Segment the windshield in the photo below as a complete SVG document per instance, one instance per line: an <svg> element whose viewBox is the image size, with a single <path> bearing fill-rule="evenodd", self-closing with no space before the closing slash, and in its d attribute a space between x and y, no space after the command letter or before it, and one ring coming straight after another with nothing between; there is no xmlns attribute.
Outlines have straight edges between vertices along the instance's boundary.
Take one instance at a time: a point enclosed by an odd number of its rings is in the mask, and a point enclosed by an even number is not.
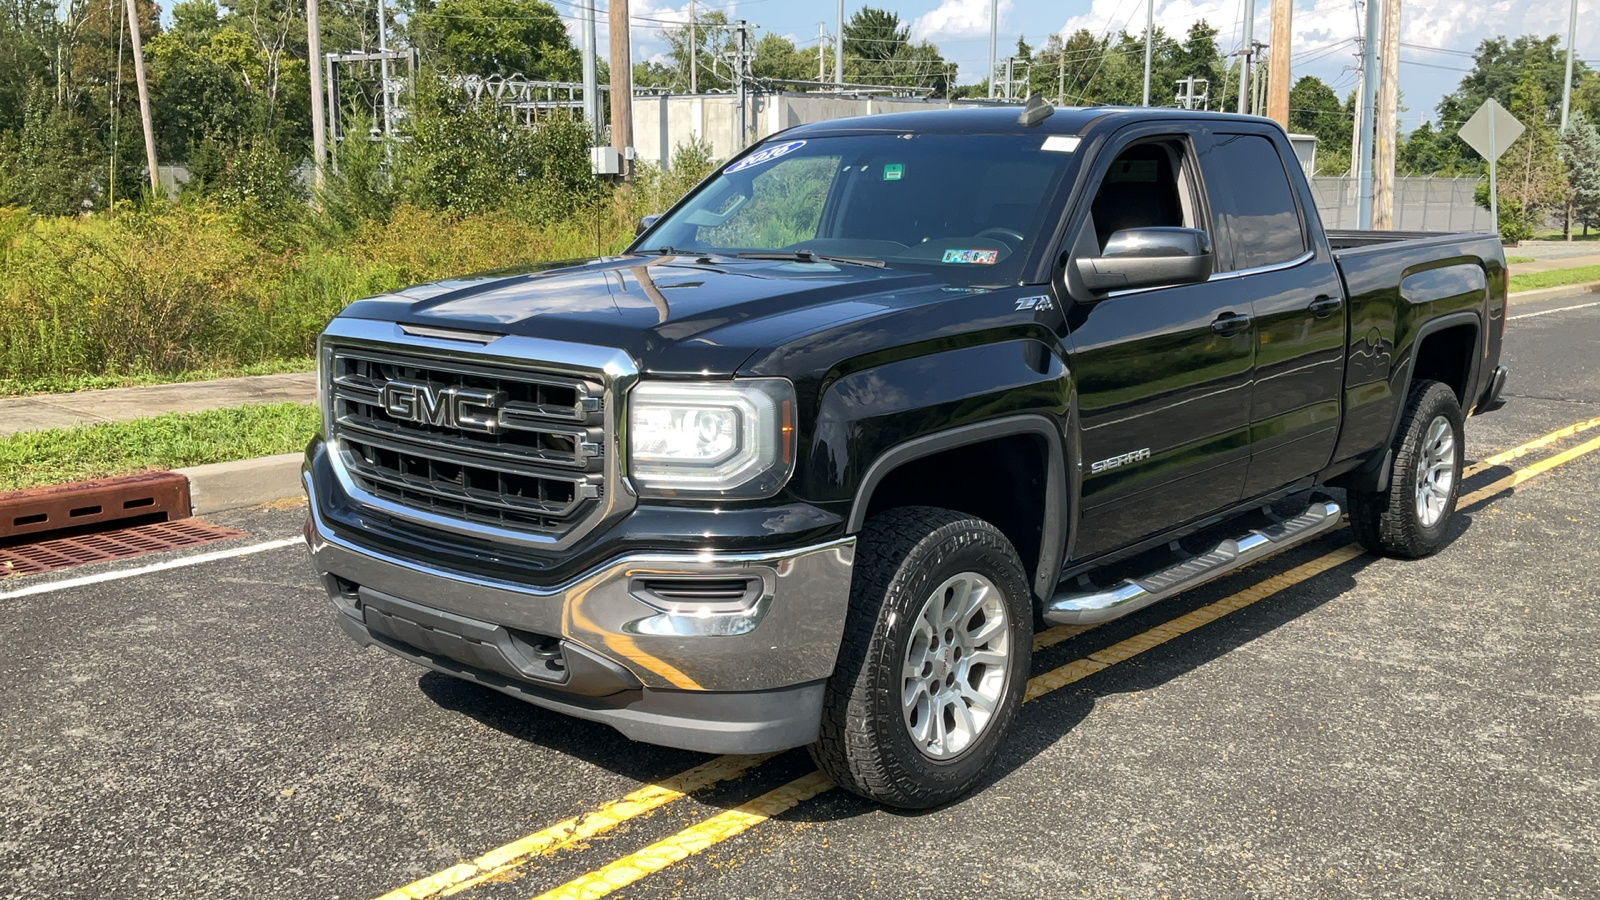
<svg viewBox="0 0 1600 900"><path fill-rule="evenodd" d="M1016 282L1030 243L1053 224L1044 207L1070 163L1075 141L1040 135L883 134L775 140L726 168L650 233L637 249L725 255L784 252L867 261L934 272L954 283L966 285Z"/></svg>

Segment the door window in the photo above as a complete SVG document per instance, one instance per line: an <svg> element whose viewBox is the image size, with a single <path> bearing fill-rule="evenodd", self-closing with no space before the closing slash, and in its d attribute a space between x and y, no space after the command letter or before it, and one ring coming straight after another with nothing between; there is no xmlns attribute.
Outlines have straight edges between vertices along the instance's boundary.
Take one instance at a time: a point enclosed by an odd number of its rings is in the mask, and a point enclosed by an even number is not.
<svg viewBox="0 0 1600 900"><path fill-rule="evenodd" d="M1147 227L1199 227L1187 171L1185 145L1178 140L1170 139L1137 143L1121 151L1111 164L1098 187L1091 209L1099 249L1103 251L1111 234L1125 229Z"/></svg>
<svg viewBox="0 0 1600 900"><path fill-rule="evenodd" d="M1216 134L1209 149L1200 158L1216 225L1228 234L1232 247L1234 270L1283 264L1304 255L1307 244L1300 212L1283 161L1274 143L1265 136L1252 134Z"/></svg>

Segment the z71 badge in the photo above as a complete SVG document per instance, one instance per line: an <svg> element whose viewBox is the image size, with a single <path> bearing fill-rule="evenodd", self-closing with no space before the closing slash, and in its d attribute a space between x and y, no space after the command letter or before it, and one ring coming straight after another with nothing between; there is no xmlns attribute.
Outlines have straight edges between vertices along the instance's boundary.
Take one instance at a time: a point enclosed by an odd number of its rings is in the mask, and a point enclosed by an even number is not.
<svg viewBox="0 0 1600 900"><path fill-rule="evenodd" d="M1047 311L1053 308L1053 300L1047 295L1034 296L1022 298L1015 301L1015 310L1020 311L1028 310L1041 311Z"/></svg>
<svg viewBox="0 0 1600 900"><path fill-rule="evenodd" d="M1150 448L1143 448L1138 450L1092 463L1091 468L1091 474L1098 474L1135 462L1150 458Z"/></svg>

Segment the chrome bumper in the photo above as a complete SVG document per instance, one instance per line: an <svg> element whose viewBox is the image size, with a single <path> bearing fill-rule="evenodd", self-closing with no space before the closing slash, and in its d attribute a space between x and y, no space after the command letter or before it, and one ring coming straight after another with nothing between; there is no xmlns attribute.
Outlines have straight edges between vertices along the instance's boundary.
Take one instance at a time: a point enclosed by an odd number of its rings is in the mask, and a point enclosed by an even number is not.
<svg viewBox="0 0 1600 900"><path fill-rule="evenodd" d="M321 516L314 480L307 471L302 478L311 501L305 531L314 566L339 611L340 624L358 643L375 645L444 673L471 680L540 705L609 724L635 739L710 752L762 752L813 741L820 716L822 683L833 671L847 611L854 552L854 537L774 554L639 554L621 557L562 584L546 587L514 584L431 567L362 546L333 531ZM736 576L760 579L749 606L738 612L674 614L635 597L640 577ZM559 673L541 669L553 655L561 659Z"/></svg>

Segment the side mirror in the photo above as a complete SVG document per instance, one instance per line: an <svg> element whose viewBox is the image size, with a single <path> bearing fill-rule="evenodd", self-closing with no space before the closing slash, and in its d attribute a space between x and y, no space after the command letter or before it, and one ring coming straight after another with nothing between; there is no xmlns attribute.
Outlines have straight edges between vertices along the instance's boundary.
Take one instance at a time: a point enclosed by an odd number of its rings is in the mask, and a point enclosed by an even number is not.
<svg viewBox="0 0 1600 900"><path fill-rule="evenodd" d="M650 214L642 217L639 221L636 228L635 237L640 236L654 226L658 220L662 217L662 214Z"/></svg>
<svg viewBox="0 0 1600 900"><path fill-rule="evenodd" d="M1209 236L1201 230L1181 227L1146 227L1121 230L1113 233L1099 257L1078 257L1075 261L1077 272L1085 287L1096 292L1146 287L1170 286L1203 282L1211 276L1215 264Z"/></svg>

